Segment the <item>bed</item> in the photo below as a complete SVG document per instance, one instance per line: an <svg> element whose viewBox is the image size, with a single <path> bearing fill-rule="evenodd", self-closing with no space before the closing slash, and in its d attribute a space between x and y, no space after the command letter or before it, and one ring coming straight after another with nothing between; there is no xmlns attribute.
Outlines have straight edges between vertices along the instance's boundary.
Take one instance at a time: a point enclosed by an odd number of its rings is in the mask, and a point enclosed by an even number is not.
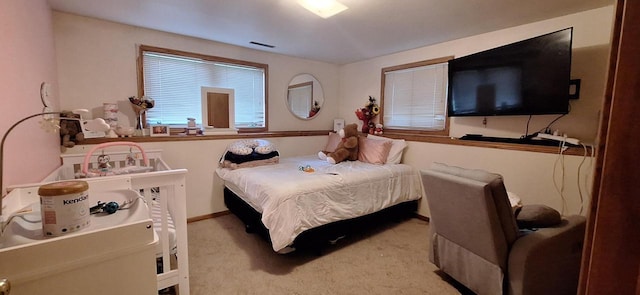
<svg viewBox="0 0 640 295"><path fill-rule="evenodd" d="M350 230L358 230L356 224L362 224L364 219L370 219L382 214L414 213L423 194L419 172L408 165L395 163L375 164L359 161L346 161L333 165L319 159L317 155L281 158L277 163L234 169L221 167L216 170L216 174L225 182L224 196L227 207L245 223L247 230L260 233L270 240L273 250L279 253L286 253L303 246L320 246L326 240L330 241L341 237Z"/></svg>
<svg viewBox="0 0 640 295"><path fill-rule="evenodd" d="M112 142L95 146L83 154L61 154L62 165L41 181L48 182L81 178L89 182L90 188L94 181L124 178L131 188L141 194L149 207L149 214L153 222L153 226L160 242L156 245L157 271L157 286L159 291L178 288L180 293L189 295L189 282L186 213L186 169L171 169L161 158L162 150L144 150L137 144L130 142ZM112 172L105 173L99 172L99 157L109 155L108 163ZM36 185L34 183L12 187L12 189Z"/></svg>

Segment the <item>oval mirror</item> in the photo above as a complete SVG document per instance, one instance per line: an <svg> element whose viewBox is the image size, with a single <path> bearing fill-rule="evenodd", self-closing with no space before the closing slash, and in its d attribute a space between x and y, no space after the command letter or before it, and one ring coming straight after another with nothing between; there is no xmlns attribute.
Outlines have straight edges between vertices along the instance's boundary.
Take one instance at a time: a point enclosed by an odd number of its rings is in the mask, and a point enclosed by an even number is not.
<svg viewBox="0 0 640 295"><path fill-rule="evenodd" d="M289 82L287 93L287 105L292 114L301 119L311 119L316 116L323 106L324 100L324 95L321 85L315 77L309 74L298 74Z"/></svg>

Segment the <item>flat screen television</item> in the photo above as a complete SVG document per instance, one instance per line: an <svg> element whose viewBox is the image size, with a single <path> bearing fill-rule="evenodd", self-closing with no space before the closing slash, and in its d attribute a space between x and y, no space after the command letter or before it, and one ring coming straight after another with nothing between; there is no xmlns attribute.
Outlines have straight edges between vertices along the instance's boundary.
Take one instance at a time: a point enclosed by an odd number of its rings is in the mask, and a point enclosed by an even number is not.
<svg viewBox="0 0 640 295"><path fill-rule="evenodd" d="M451 60L448 64L448 116L490 116L515 115L568 114L569 108L572 35L573 27L562 30Z"/></svg>

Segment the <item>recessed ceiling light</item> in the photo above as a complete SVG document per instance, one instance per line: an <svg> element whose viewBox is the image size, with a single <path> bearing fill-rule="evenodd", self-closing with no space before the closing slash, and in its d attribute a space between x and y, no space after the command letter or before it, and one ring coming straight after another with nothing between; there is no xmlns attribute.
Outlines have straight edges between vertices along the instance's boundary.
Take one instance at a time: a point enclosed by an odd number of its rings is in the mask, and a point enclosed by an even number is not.
<svg viewBox="0 0 640 295"><path fill-rule="evenodd" d="M308 10L318 15L323 18L328 18L349 8L341 3L337 1L333 0L298 0L299 4Z"/></svg>

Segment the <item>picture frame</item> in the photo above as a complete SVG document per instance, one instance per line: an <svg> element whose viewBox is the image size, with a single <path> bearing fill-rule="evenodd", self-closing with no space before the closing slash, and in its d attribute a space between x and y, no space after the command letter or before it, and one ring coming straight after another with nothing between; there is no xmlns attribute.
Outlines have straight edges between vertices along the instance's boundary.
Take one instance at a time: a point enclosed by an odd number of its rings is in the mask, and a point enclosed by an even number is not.
<svg viewBox="0 0 640 295"><path fill-rule="evenodd" d="M345 123L344 119L334 119L334 125L333 130L334 132L338 132L340 130L344 128Z"/></svg>
<svg viewBox="0 0 640 295"><path fill-rule="evenodd" d="M204 87L204 85L201 89L202 123L203 135L237 134L237 130L235 127L235 90L230 88Z"/></svg>
<svg viewBox="0 0 640 295"><path fill-rule="evenodd" d="M155 124L157 125L152 125L149 127L150 135L150 136L154 137L159 136L170 136L170 126L168 125L159 125Z"/></svg>

